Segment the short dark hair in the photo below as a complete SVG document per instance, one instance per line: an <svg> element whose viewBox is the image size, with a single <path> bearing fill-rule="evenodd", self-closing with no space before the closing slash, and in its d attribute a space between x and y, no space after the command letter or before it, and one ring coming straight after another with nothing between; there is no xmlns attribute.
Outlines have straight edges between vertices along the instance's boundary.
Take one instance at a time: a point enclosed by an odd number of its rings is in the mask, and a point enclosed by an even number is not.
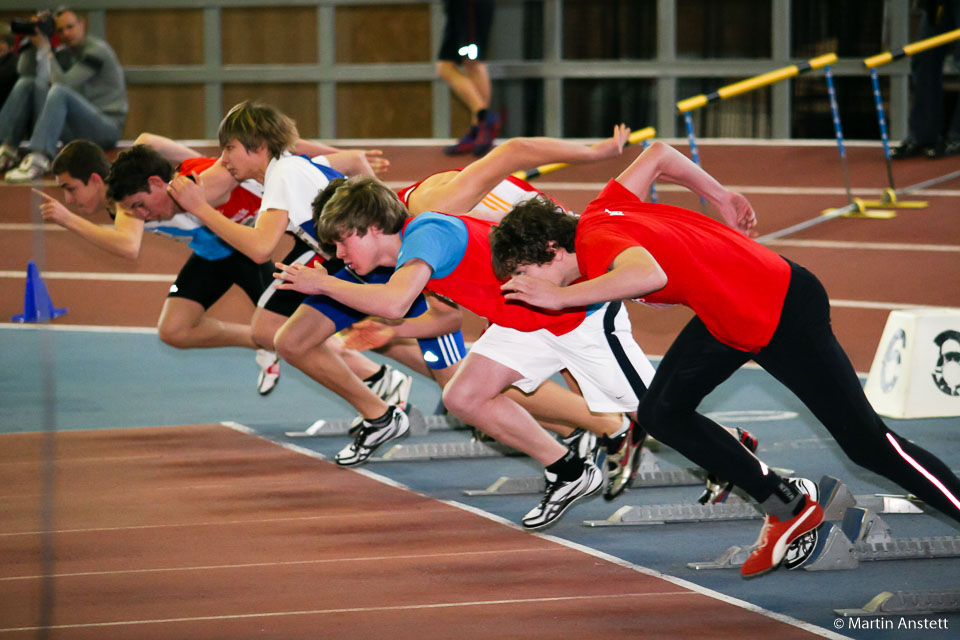
<svg viewBox="0 0 960 640"><path fill-rule="evenodd" d="M107 181L107 198L117 201L136 193L149 191L148 179L153 176L158 176L165 182L169 182L173 176L174 168L165 158L152 148L146 145L135 145L119 154L112 166Z"/></svg>
<svg viewBox="0 0 960 640"><path fill-rule="evenodd" d="M375 177L363 175L358 175L347 179L340 183L318 209L314 200L314 217L317 235L321 242L331 244L341 240L346 234L355 233L359 236L364 236L370 228L375 227L389 235L399 233L410 214L396 193Z"/></svg>
<svg viewBox="0 0 960 640"><path fill-rule="evenodd" d="M109 160L103 150L95 143L82 139L72 141L65 145L52 162L52 171L55 175L65 173L76 179L81 180L84 184L88 183L91 175L96 174L106 181L111 169Z"/></svg>
<svg viewBox="0 0 960 640"><path fill-rule="evenodd" d="M538 196L517 206L502 219L499 224L491 228L490 235L493 268L498 278L506 279L514 274L518 266L529 264L544 264L553 260L557 248L562 248L571 253L575 252L575 237L578 218L568 213L560 206L543 196Z"/></svg>

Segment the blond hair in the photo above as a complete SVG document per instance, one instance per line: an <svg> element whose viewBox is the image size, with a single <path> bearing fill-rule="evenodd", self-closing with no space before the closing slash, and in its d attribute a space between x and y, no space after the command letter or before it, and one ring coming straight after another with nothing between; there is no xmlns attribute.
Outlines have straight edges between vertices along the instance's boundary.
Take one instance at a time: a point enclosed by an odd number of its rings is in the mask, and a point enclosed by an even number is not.
<svg viewBox="0 0 960 640"><path fill-rule="evenodd" d="M263 102L247 100L232 107L219 125L218 136L221 147L236 139L248 151L252 151L264 144L273 158L279 158L282 153L293 149L299 137L295 122L273 106Z"/></svg>

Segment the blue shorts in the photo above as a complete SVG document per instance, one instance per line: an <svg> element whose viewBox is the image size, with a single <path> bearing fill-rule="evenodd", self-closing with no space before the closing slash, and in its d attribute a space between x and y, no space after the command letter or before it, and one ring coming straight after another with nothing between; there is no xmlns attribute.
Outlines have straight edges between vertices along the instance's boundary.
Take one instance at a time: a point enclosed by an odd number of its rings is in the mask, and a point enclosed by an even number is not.
<svg viewBox="0 0 960 640"><path fill-rule="evenodd" d="M417 339L427 366L432 369L443 369L460 361L467 354L462 333L459 329L454 333L432 338ZM334 324L337 332L369 316L325 295L310 295L301 303L310 306L329 318ZM346 281L379 284L386 283L395 270L388 267L380 267L361 278L345 267L332 276ZM424 296L420 293L405 316L409 318L417 317L427 311L427 304Z"/></svg>

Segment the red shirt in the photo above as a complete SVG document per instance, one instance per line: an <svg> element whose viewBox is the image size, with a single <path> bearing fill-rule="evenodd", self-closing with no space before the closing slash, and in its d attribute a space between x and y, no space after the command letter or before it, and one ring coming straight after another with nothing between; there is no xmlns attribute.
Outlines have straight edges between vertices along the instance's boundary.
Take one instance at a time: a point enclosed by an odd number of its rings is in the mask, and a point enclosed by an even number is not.
<svg viewBox="0 0 960 640"><path fill-rule="evenodd" d="M261 206L261 197L240 185L233 189L227 202L215 208L226 217L235 222L251 224ZM177 169L177 175L188 175L192 173L200 174L216 162L217 158L196 157L184 160Z"/></svg>
<svg viewBox="0 0 960 640"><path fill-rule="evenodd" d="M445 277L429 279L426 288L453 301L495 324L505 327L527 332L545 329L556 335L562 335L574 329L581 324L587 315L584 307L555 311L535 308L513 301L506 301L500 289L503 283L493 272L489 233L495 223L466 216L448 216L444 214L423 214L428 215L439 215L444 219L449 218L452 225L456 225L458 221L466 226L467 240L456 267ZM407 229L413 221L426 219L419 216L407 219L402 234L407 238ZM406 259L423 257L407 252ZM444 234L435 226L428 232ZM456 244L451 234L449 245Z"/></svg>
<svg viewBox="0 0 960 640"><path fill-rule="evenodd" d="M666 274L668 281L664 288L640 298L639 302L687 305L694 311L714 337L727 345L749 352L756 352L768 344L778 324L790 277L790 266L781 256L723 224L704 215L677 207L644 202L615 180L611 180L597 198L590 203L579 220L576 238L576 253L581 272L588 278L595 278L607 272L613 260L626 249L639 245L651 254Z"/></svg>

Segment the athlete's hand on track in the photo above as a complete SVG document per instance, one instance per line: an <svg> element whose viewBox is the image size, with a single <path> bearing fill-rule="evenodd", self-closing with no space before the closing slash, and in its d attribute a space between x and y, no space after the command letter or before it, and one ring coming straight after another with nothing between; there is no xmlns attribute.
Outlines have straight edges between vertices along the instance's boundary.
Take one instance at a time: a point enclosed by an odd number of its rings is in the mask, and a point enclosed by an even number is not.
<svg viewBox="0 0 960 640"><path fill-rule="evenodd" d="M186 211L196 213L206 202L204 191L200 176L193 171L190 176L184 175L180 175L176 177L168 184L167 189L172 198Z"/></svg>
<svg viewBox="0 0 960 640"><path fill-rule="evenodd" d="M565 307L560 299L560 287L546 280L525 275L518 275L513 277L501 286L501 290L507 300L515 300L546 309L560 309Z"/></svg>
<svg viewBox="0 0 960 640"><path fill-rule="evenodd" d="M326 270L322 265L308 266L298 262L288 265L278 262L274 264L278 270L274 275L274 278L281 281L276 288L294 290L311 295L324 293L323 286L324 280L329 277Z"/></svg>

